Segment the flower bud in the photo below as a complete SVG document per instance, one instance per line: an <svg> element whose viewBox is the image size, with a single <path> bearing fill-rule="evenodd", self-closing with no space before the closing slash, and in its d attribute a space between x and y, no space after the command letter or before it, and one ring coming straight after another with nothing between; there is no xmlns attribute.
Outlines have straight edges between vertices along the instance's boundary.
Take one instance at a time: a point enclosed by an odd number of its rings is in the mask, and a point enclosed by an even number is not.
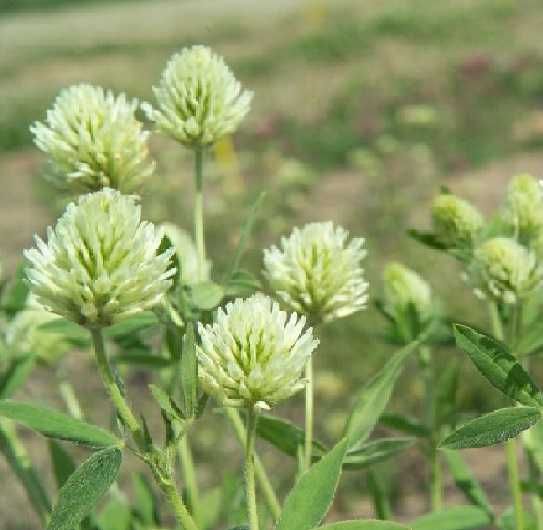
<svg viewBox="0 0 543 530"><path fill-rule="evenodd" d="M225 135L234 132L248 112L253 93L242 89L240 84L222 58L212 52L210 48L199 45L184 49L170 59L163 73L158 87L153 89L159 108L154 110L150 104L144 104L143 108L150 120L154 122L158 130L187 146L202 146L212 144Z"/></svg>
<svg viewBox="0 0 543 530"><path fill-rule="evenodd" d="M368 284L364 278L364 271L360 264L365 256L364 239L356 238L348 242L348 232L341 227L334 227L332 222L306 224L303 228L295 228L289 236L281 239L280 248L274 246L264 251L264 273L272 288L286 305L297 312L308 315L312 322L329 321L352 314L365 308L368 300Z"/></svg>
<svg viewBox="0 0 543 530"><path fill-rule="evenodd" d="M142 124L136 119L134 114L138 104L136 100L128 101L124 93L116 96L111 92L98 87L87 85L76 85L61 91L54 104L53 108L47 112L45 123L35 122L31 128L37 146L50 157L51 173L49 177L57 186L74 192L81 193L99 190L104 187L114 188L124 192L137 191L143 181L154 172L154 164L148 160L148 132L142 131Z"/></svg>
<svg viewBox="0 0 543 530"><path fill-rule="evenodd" d="M403 319L411 307L415 310L420 323L426 322L432 315L432 295L430 286L421 276L414 271L397 262L390 262L385 268L383 276L384 278L384 302L386 311L398 321Z"/></svg>
<svg viewBox="0 0 543 530"><path fill-rule="evenodd" d="M468 202L452 194L444 194L437 195L432 206L432 217L434 230L440 241L451 248L459 248L472 246L483 225L483 218L479 211L472 205Z"/></svg>
<svg viewBox="0 0 543 530"><path fill-rule="evenodd" d="M160 302L172 283L170 278L177 272L171 266L171 258L174 248L158 255L163 233L150 223L141 221L141 209L134 196L126 196L115 190L106 188L98 192L82 196L76 203L70 203L53 230L49 226L46 242L36 236L36 247L24 252L30 264L27 273L32 293L36 296L37 302L50 311L83 325L91 327L106 326L139 312L152 308Z"/></svg>
<svg viewBox="0 0 543 530"><path fill-rule="evenodd" d="M499 301L509 304L514 304L528 295L541 284L543 271L539 266L534 253L518 243L514 239L505 237L497 237L487 241L477 248L474 255L475 259L472 268L477 285L485 294Z"/></svg>
<svg viewBox="0 0 543 530"><path fill-rule="evenodd" d="M226 406L267 408L291 396L305 386L302 376L303 369L319 342L313 338L311 327L304 332L305 318L279 310L279 305L268 297L258 293L245 300L237 299L227 304L225 310L219 308L213 323L209 325L198 324L202 344L196 347L199 364L199 375L203 388Z"/></svg>
<svg viewBox="0 0 543 530"><path fill-rule="evenodd" d="M505 221L514 228L515 236L527 242L533 238L537 238L543 226L543 197L540 185L536 178L528 174L520 174L513 178L508 188L507 201L504 216Z"/></svg>

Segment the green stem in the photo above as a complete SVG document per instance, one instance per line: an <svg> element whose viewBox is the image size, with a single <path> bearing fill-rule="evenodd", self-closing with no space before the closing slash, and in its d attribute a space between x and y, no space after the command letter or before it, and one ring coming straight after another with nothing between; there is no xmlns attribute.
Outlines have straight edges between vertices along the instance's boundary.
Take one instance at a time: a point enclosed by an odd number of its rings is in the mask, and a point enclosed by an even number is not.
<svg viewBox="0 0 543 530"><path fill-rule="evenodd" d="M205 278L206 262L204 227L203 183L203 148L198 146L195 150L195 182L196 192L194 206L194 234L199 263L199 277L202 282Z"/></svg>
<svg viewBox="0 0 543 530"><path fill-rule="evenodd" d="M174 511L176 518L185 530L199 530L197 525L187 509L177 489L171 473L163 474L157 474L157 469L153 462L156 450L150 449L145 439L142 428L120 390L118 386L108 360L101 328L92 328L91 332L94 345L95 356L102 380L120 418L130 431L135 442L143 454L143 459L150 465L158 484L168 499Z"/></svg>
<svg viewBox="0 0 543 530"><path fill-rule="evenodd" d="M192 453L187 433L182 437L178 444L179 456L181 463L187 493L188 503L191 509L193 516L196 521L200 521L200 509L199 492L194 465Z"/></svg>
<svg viewBox="0 0 543 530"><path fill-rule="evenodd" d="M306 383L305 396L305 434L304 457L304 471L310 468L312 461L313 437L313 421L314 399L313 392L314 394L313 383L313 362L311 357L306 363L305 372Z"/></svg>
<svg viewBox="0 0 543 530"><path fill-rule="evenodd" d="M247 435L245 447L245 475L246 493L247 509L249 521L249 530L258 530L259 528L257 509L255 483L255 476L254 459L257 415L254 407L248 407L247 412Z"/></svg>
<svg viewBox="0 0 543 530"><path fill-rule="evenodd" d="M522 492L519 477L519 470L515 439L511 439L506 442L505 448L510 489L513 500L516 526L516 530L524 530L524 518ZM489 308L493 331L497 339L504 341L504 330L497 304L491 301ZM516 322L511 339L511 343L516 342Z"/></svg>
<svg viewBox="0 0 543 530"><path fill-rule="evenodd" d="M279 519L281 512L281 507L262 462L255 452L254 458L256 478L270 512L276 521ZM237 410L232 408L226 408L226 413L233 427L239 441L245 449L246 439L246 433L245 428Z"/></svg>
<svg viewBox="0 0 543 530"><path fill-rule="evenodd" d="M59 391L65 403L67 408L70 415L77 419L82 420L84 419L84 414L81 407L79 400L78 400L73 387L68 381L64 380L59 383Z"/></svg>
<svg viewBox="0 0 543 530"><path fill-rule="evenodd" d="M434 447L432 448L431 477L431 503L432 511L439 511L442 507L442 471L439 456L439 451Z"/></svg>

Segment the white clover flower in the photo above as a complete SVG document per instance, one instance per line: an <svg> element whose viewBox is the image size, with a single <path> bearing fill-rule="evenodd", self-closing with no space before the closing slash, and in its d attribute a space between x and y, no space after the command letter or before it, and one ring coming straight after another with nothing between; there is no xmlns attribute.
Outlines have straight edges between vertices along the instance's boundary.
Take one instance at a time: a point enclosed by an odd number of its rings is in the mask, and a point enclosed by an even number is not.
<svg viewBox="0 0 543 530"><path fill-rule="evenodd" d="M452 194L444 193L437 196L434 200L432 207L432 218L435 232L441 241L449 247L462 247L471 246L479 233L483 227L484 219L478 210L470 203Z"/></svg>
<svg viewBox="0 0 543 530"><path fill-rule="evenodd" d="M391 262L385 267L383 275L384 281L384 298L385 308L391 315L401 319L410 306L414 308L421 322L427 321L432 315L433 309L431 289L429 285L419 274L400 263L396 262Z"/></svg>
<svg viewBox="0 0 543 530"><path fill-rule="evenodd" d="M222 136L234 132L249 110L253 93L243 89L222 58L214 53L206 46L197 45L184 49L170 59L162 75L159 86L152 88L158 103L158 109L153 109L150 104L144 104L142 107L151 121L155 122L157 129L187 146L202 146L214 143Z"/></svg>
<svg viewBox="0 0 543 530"><path fill-rule="evenodd" d="M365 308L368 300L368 284L364 278L364 271L360 264L365 257L364 238L354 238L347 244L348 232L340 226L334 227L332 222L306 224L302 229L296 227L289 236L281 239L280 248L274 246L264 251L264 273L272 288L286 305L300 313L308 315L312 322L329 321L352 314Z"/></svg>
<svg viewBox="0 0 543 530"><path fill-rule="evenodd" d="M138 312L151 308L160 302L172 283L171 278L176 272L171 266L172 249L159 255L158 251L162 238L162 231L157 229L150 223L141 221L141 209L134 196L126 196L115 190L107 188L97 192L79 197L78 203L70 203L54 229L48 227L47 244L36 236L36 248L24 252L30 264L27 273L32 292L45 309L87 326L105 326Z"/></svg>
<svg viewBox="0 0 543 530"><path fill-rule="evenodd" d="M207 260L203 278L199 273L199 257L193 240L189 233L172 223L164 223L160 226L175 248L180 266L178 273L182 282L188 285L191 285L203 281L208 280L210 276L211 263Z"/></svg>
<svg viewBox="0 0 543 530"><path fill-rule="evenodd" d="M116 96L100 87L83 84L63 89L56 99L53 108L48 110L45 123L39 122L34 123L31 128L36 145L49 156L52 169L51 180L60 187L77 192L96 191L104 187L110 187L125 192L136 191L144 180L154 172L154 164L148 160L148 139L149 133L142 130L142 124L136 119L134 114L138 104L137 100L129 101L124 93Z"/></svg>
<svg viewBox="0 0 543 530"><path fill-rule="evenodd" d="M306 320L303 316L299 317L294 313L289 315L267 296L258 293L247 299L238 299L227 304L225 310L219 308L213 323L209 325L198 324L201 343L197 348L200 381L205 390L226 406L267 408L291 396L306 386L301 373L319 342L313 338L311 327L303 331Z"/></svg>
<svg viewBox="0 0 543 530"><path fill-rule="evenodd" d="M505 237L496 237L487 241L477 248L474 255L475 259L472 265L471 270L477 285L483 293L507 304L513 304L529 295L541 284L543 277L543 270L538 264L535 254L530 250L516 242L514 239Z"/></svg>
<svg viewBox="0 0 543 530"><path fill-rule="evenodd" d="M513 178L508 187L507 200L504 216L505 221L513 227L516 236L528 241L532 238L537 238L543 227L543 194L539 184L536 178L528 174L520 174Z"/></svg>

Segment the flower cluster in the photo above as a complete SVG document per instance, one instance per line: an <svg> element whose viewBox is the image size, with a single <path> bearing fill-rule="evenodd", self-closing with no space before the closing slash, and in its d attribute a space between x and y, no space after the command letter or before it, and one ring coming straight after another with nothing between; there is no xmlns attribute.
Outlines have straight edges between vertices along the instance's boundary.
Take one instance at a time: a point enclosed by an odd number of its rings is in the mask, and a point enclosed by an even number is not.
<svg viewBox="0 0 543 530"><path fill-rule="evenodd" d="M468 202L452 194L444 193L437 196L434 200L432 207L432 218L435 232L440 241L449 248L457 248L470 247L479 234L483 226L483 218L479 211L472 205Z"/></svg>
<svg viewBox="0 0 543 530"><path fill-rule="evenodd" d="M242 89L240 84L222 58L212 52L210 48L200 45L184 49L170 59L163 73L159 86L153 89L159 108L155 110L149 103L142 106L151 121L155 122L157 129L187 146L202 146L214 143L222 136L234 132L249 110L253 93Z"/></svg>
<svg viewBox="0 0 543 530"><path fill-rule="evenodd" d="M313 337L311 328L304 330L305 318L294 313L290 315L280 309L278 304L262 294L257 294L245 300L239 299L227 304L225 310L219 309L212 325L199 325L201 344L197 349L199 364L199 375L204 389L227 406L268 408L274 404L289 397L304 387L302 372L305 365L318 343Z"/></svg>
<svg viewBox="0 0 543 530"><path fill-rule="evenodd" d="M134 114L138 104L136 100L129 101L124 94L116 95L99 87L84 84L70 87L60 92L52 109L48 111L45 123L37 121L31 128L37 146L49 156L52 170L50 177L58 186L76 192L97 191L104 187L110 187L125 192L137 191L143 181L154 172L154 164L148 160L148 132L142 131L142 124L136 119Z"/></svg>
<svg viewBox="0 0 543 530"><path fill-rule="evenodd" d="M483 293L498 301L508 304L514 304L528 295L541 284L543 277L543 271L536 258L534 253L511 238L505 237L496 237L486 241L475 250L474 261L471 266L472 274L477 286Z"/></svg>
<svg viewBox="0 0 543 530"><path fill-rule="evenodd" d="M368 284L365 280L361 263L365 256L364 239L355 238L348 242L348 232L341 227L335 227L332 222L306 224L303 228L295 228L289 236L281 239L280 248L274 246L264 251L264 273L272 288L286 305L297 312L308 315L312 322L329 321L349 315L365 308L368 300Z"/></svg>
<svg viewBox="0 0 543 530"><path fill-rule="evenodd" d="M125 196L115 190L106 188L101 191L81 196L77 202L69 204L66 210L53 229L49 227L47 243L36 236L36 248L24 252L30 264L27 274L32 290L38 301L48 310L81 324L91 326L105 326L158 304L172 283L171 278L176 272L171 266L172 249L158 255L163 233L150 223L141 221L141 210L134 196Z"/></svg>

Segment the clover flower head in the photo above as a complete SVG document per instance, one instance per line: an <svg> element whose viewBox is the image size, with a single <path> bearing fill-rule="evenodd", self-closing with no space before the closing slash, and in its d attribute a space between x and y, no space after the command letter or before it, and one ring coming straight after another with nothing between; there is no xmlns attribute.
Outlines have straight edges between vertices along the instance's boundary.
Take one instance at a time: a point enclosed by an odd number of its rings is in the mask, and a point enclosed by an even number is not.
<svg viewBox="0 0 543 530"><path fill-rule="evenodd" d="M235 131L249 110L253 93L243 89L223 59L206 46L198 45L182 50L170 59L162 75L159 85L153 89L159 108L155 109L149 104L144 104L143 108L150 120L154 122L158 130L187 146L205 146L213 143L223 136Z"/></svg>
<svg viewBox="0 0 543 530"><path fill-rule="evenodd" d="M125 94L115 95L111 92L95 86L80 84L62 90L56 99L52 109L48 110L45 122L36 122L31 127L36 145L49 156L52 171L49 177L57 186L77 193L97 191L104 187L111 187L127 193L138 190L144 180L153 174L155 164L150 162L148 156L148 132L142 130L142 123L135 118L135 111L138 105L137 100L128 100Z"/></svg>
<svg viewBox="0 0 543 530"><path fill-rule="evenodd" d="M537 179L531 175L527 174L520 174L513 178L508 187L507 200L504 216L507 223L512 226L517 236L527 241L539 235L543 226L543 194L539 183Z"/></svg>
<svg viewBox="0 0 543 530"><path fill-rule="evenodd" d="M199 260L197 250L193 240L189 233L172 223L163 223L161 226L165 235L169 238L175 249L178 259L180 265L178 273L183 284L189 285L197 283L203 280L208 280L210 276L211 263L207 261L203 278L200 277L199 270Z"/></svg>
<svg viewBox="0 0 543 530"><path fill-rule="evenodd" d="M289 315L267 296L258 293L247 299L238 299L226 305L225 310L219 308L213 323L208 325L198 324L202 344L196 347L199 364L199 375L203 388L226 406L267 408L293 395L305 386L302 374L304 367L318 344L310 327L304 331L306 319L293 313Z"/></svg>
<svg viewBox="0 0 543 530"><path fill-rule="evenodd" d="M76 203L70 203L54 228L49 227L46 242L36 236L36 247L25 251L25 256L30 263L27 274L31 289L37 300L45 309L86 326L106 326L129 316L157 305L172 284L171 277L177 272L171 266L171 259L174 249L158 254L163 233L150 223L141 221L141 209L134 196L125 196L116 190L105 188L98 192L81 196Z"/></svg>
<svg viewBox="0 0 543 530"><path fill-rule="evenodd" d="M390 262L385 268L383 276L384 278L384 301L386 310L392 315L400 318L407 311L409 307L413 307L422 323L426 321L432 316L432 294L430 286L419 274L400 263L396 262Z"/></svg>
<svg viewBox="0 0 543 530"><path fill-rule="evenodd" d="M264 273L279 298L290 308L309 317L312 322L329 321L352 314L365 308L368 300L368 286L361 263L365 256L364 239L355 238L348 242L348 232L340 226L334 226L332 222L306 224L303 228L295 228L289 236L281 239L280 248L274 246L264 251Z"/></svg>
<svg viewBox="0 0 543 530"><path fill-rule="evenodd" d="M499 301L509 304L513 304L527 296L542 283L543 275L543 270L538 264L536 257L534 253L511 238L505 237L495 237L485 242L474 251L475 260L471 268L478 287L485 294Z"/></svg>
<svg viewBox="0 0 543 530"><path fill-rule="evenodd" d="M482 228L484 220L480 212L470 203L452 194L446 193L442 193L435 198L432 207L432 218L435 232L442 242L448 246L458 248L471 246Z"/></svg>

